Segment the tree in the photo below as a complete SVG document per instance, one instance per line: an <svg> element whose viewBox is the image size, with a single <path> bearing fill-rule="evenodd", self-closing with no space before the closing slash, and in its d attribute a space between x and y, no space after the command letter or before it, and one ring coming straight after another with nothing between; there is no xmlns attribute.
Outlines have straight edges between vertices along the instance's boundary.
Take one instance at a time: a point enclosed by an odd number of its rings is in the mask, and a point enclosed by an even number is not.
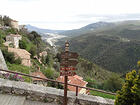
<svg viewBox="0 0 140 105"><path fill-rule="evenodd" d="M106 90L113 91L111 92L116 92L116 91L121 89L122 87L123 79L121 79L118 75L114 74L110 76L104 83L103 88Z"/></svg>
<svg viewBox="0 0 140 105"><path fill-rule="evenodd" d="M36 54L36 48L37 50L36 46L32 46L29 51L31 54L32 59Z"/></svg>
<svg viewBox="0 0 140 105"><path fill-rule="evenodd" d="M4 16L3 19L4 25L7 26L11 26L11 24L10 24L12 19L7 16Z"/></svg>
<svg viewBox="0 0 140 105"><path fill-rule="evenodd" d="M19 43L19 47L22 49L26 49L27 47L27 45L25 41L24 40L20 40Z"/></svg>
<svg viewBox="0 0 140 105"><path fill-rule="evenodd" d="M10 28L6 30L7 35L8 33L11 34L17 34L17 30L13 28Z"/></svg>
<svg viewBox="0 0 140 105"><path fill-rule="evenodd" d="M51 60L49 59L51 59L49 54L48 56L47 54L46 60L45 60L48 66L50 66L50 64Z"/></svg>
<svg viewBox="0 0 140 105"><path fill-rule="evenodd" d="M38 44L39 42L37 41L41 40L41 37L37 32L33 31L28 35L29 40L30 40L34 42L34 44Z"/></svg>
<svg viewBox="0 0 140 105"><path fill-rule="evenodd" d="M139 105L140 101L140 70L138 74L136 71L137 70L133 70L132 72L127 73L126 77L125 82L121 90L117 92L116 100L115 101L115 105Z"/></svg>

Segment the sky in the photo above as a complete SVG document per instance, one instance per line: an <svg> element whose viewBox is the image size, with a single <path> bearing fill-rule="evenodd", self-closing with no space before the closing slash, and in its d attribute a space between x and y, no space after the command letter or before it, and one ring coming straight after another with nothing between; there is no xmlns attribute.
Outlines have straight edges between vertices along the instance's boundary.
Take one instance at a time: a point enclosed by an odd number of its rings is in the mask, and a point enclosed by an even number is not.
<svg viewBox="0 0 140 105"><path fill-rule="evenodd" d="M28 24L36 26L40 28L53 29L63 30L76 29L84 26L88 24L94 23L100 21L105 21L110 22L114 21L131 20L140 20L140 0L0 0L0 15L6 15L20 22L18 23L21 24Z"/></svg>

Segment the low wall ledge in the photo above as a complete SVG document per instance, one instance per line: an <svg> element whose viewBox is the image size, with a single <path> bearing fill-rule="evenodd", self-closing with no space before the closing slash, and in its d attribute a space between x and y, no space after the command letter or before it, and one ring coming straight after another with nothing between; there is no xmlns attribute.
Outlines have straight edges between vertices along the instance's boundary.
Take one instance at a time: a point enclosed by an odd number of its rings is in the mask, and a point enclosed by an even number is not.
<svg viewBox="0 0 140 105"><path fill-rule="evenodd" d="M34 100L39 101L45 101L50 102L55 101L62 105L63 101L64 92L63 90L50 87L46 87L34 84L32 84L24 82L16 81L12 81L0 78L0 93L11 94L21 95L26 97L26 99ZM110 99L103 98L98 96L94 96L85 94L78 94L78 95L76 98L75 92L68 91L68 105L114 105L114 100Z"/></svg>

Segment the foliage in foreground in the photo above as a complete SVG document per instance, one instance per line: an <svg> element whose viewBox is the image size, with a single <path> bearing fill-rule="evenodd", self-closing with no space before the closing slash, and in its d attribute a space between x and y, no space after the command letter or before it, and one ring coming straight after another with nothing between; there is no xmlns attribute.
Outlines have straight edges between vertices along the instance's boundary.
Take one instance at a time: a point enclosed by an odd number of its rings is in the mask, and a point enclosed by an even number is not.
<svg viewBox="0 0 140 105"><path fill-rule="evenodd" d="M5 73L0 73L0 78L2 78L16 81L22 81L23 83L24 79L22 78L23 77L17 74Z"/></svg>
<svg viewBox="0 0 140 105"><path fill-rule="evenodd" d="M18 64L13 64L7 63L8 69L14 71L23 73L28 74L29 74L31 69L32 68L28 67ZM23 78L25 82L30 82L31 80L31 78L30 77L22 76L22 78Z"/></svg>
<svg viewBox="0 0 140 105"><path fill-rule="evenodd" d="M122 87L122 83L123 85L124 81L121 77L120 79L120 76L114 73L115 74L111 73L113 74L109 76L108 77L106 80L102 80L102 82L96 80L91 78L86 78L87 83L88 81L87 87L101 89L106 91L115 92L121 89Z"/></svg>
<svg viewBox="0 0 140 105"><path fill-rule="evenodd" d="M114 95L112 95L100 92L94 91L91 90L90 93L91 95L103 97L104 98L115 99L117 97Z"/></svg>
<svg viewBox="0 0 140 105"><path fill-rule="evenodd" d="M125 84L123 86L121 90L117 92L116 100L115 101L115 105L139 105L140 103L140 70L137 74L136 70L132 70L134 71L128 73L126 76Z"/></svg>
<svg viewBox="0 0 140 105"><path fill-rule="evenodd" d="M113 74L106 80L105 80L103 85L103 89L108 91L115 92L118 90L120 90L122 88L123 80L124 79L120 78L121 77L115 74Z"/></svg>

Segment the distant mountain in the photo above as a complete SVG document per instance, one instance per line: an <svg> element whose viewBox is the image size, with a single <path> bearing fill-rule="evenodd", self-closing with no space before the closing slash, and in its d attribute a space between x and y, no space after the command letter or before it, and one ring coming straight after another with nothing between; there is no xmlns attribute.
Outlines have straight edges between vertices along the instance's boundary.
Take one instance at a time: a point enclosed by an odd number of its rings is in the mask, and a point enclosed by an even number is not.
<svg viewBox="0 0 140 105"><path fill-rule="evenodd" d="M83 57L86 59L87 59L100 66L105 69L115 72L119 72L123 73L127 71L131 70L135 68L138 60L140 60L139 58L140 54L140 41L123 41L119 40L119 38L112 37L106 36L91 36L87 38L86 37L76 38L71 40L70 43L71 47L69 48L73 51L75 51L77 52Z"/></svg>
<svg viewBox="0 0 140 105"><path fill-rule="evenodd" d="M56 33L62 35L73 37L81 35L87 33L89 33L95 30L95 29L99 29L105 27L111 27L115 25L113 23L103 22L96 22L98 23L94 23L90 24L78 29L68 30L58 30L44 29L29 25L26 25L26 28L30 31L37 31L39 33L44 33L42 34L47 33Z"/></svg>
<svg viewBox="0 0 140 105"><path fill-rule="evenodd" d="M69 39L70 41L70 49L79 53L84 58L89 60L105 69L115 72L119 72L123 73L133 69L136 68L137 61L140 60L140 21L124 21L126 22L121 22L111 23L113 24L111 27L99 28L89 33L86 33L76 37Z"/></svg>
<svg viewBox="0 0 140 105"><path fill-rule="evenodd" d="M95 30L96 29L102 28L105 27L111 27L115 25L113 23L103 22L96 22L98 23L93 23L83 27L79 29L75 29L62 32L60 32L60 34L73 37L76 36L83 35L81 34L89 33Z"/></svg>
<svg viewBox="0 0 140 105"><path fill-rule="evenodd" d="M30 31L36 31L36 32L44 34L45 33L58 33L66 31L64 30L58 30L44 29L40 28L30 25L26 25L26 28Z"/></svg>

